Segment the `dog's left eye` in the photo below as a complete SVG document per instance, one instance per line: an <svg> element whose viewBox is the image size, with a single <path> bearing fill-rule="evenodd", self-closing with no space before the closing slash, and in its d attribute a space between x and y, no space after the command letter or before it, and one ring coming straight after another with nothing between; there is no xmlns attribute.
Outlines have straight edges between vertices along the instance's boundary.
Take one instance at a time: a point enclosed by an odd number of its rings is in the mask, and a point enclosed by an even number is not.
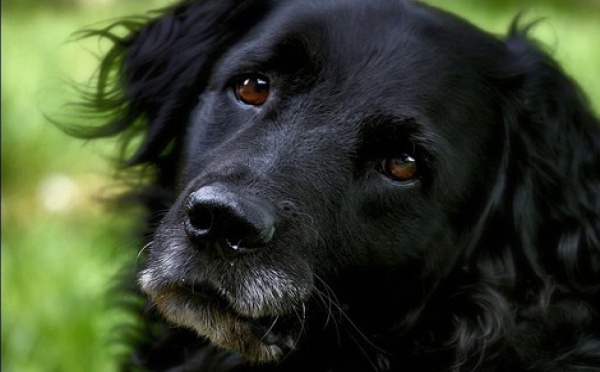
<svg viewBox="0 0 600 372"><path fill-rule="evenodd" d="M270 84L267 78L260 75L250 75L242 78L235 83L234 90L235 97L241 102L248 105L257 106L263 105L268 99L270 91Z"/></svg>
<svg viewBox="0 0 600 372"><path fill-rule="evenodd" d="M404 182L411 181L417 178L418 174L418 168L416 159L408 154L403 154L397 157L387 158L383 160L381 165L382 171L385 175L394 180Z"/></svg>

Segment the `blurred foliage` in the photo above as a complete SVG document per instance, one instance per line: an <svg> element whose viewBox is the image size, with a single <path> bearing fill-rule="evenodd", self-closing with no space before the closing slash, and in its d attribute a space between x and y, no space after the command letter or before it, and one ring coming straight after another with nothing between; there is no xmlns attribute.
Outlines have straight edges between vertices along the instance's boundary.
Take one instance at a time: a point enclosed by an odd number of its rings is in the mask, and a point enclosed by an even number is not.
<svg viewBox="0 0 600 372"><path fill-rule="evenodd" d="M111 306L113 299L105 292L114 285L113 278L122 268L131 269L140 248L132 229L131 216L111 213L100 200L121 190L121 185L112 179L111 157L115 152L115 144L109 141L87 143L70 138L48 123L43 114L70 111L63 104L73 99L68 80L85 82L97 65L96 54L106 50L106 46L93 40L67 42L74 31L84 28L104 26L103 20L141 12L168 4L168 0L3 0L2 25L2 169L2 268L2 371L115 371L114 355L127 349L116 342L115 332L133 322L127 313ZM600 50L596 46L600 28L600 0L428 0L466 17L493 33L503 33L519 10L527 8L526 19L546 18L535 30L534 36L539 37L588 92L597 112L600 107Z"/></svg>
<svg viewBox="0 0 600 372"><path fill-rule="evenodd" d="M45 7L55 9L59 8L78 7L86 7L103 5L104 6L113 5L119 0L3 0L3 5L5 9L24 8L40 8ZM137 0L133 0L132 3L137 3L138 8L143 1Z"/></svg>
<svg viewBox="0 0 600 372"><path fill-rule="evenodd" d="M34 6L35 2L19 0L10 6L3 2L2 21L2 137L2 257L1 261L2 287L2 371L110 371L116 369L115 355L125 352L126 346L117 342L117 334L134 322L128 314L112 304L123 300L107 294L120 270L132 268L139 247L136 234L130 233L132 217L111 213L101 199L118 192L123 186L110 179L113 173L111 161L115 147L113 143L87 143L70 138L45 120L44 115L70 111L64 104L74 99L69 80L84 82L96 69L98 49L107 49L94 40L67 42L74 31L84 28L104 26L103 20L138 13L148 8L163 7L168 0L124 1L112 4L96 2L85 5L57 7Z"/></svg>

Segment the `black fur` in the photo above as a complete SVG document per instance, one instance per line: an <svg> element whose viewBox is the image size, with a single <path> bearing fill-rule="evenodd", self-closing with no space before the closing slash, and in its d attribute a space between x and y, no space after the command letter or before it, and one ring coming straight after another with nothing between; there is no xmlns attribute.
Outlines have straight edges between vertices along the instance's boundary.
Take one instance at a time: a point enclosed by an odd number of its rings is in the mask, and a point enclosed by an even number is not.
<svg viewBox="0 0 600 372"><path fill-rule="evenodd" d="M150 302L139 314L144 330L135 341L137 353L123 365L125 369L196 371L600 371L600 127L577 86L552 59L526 38L527 28L514 24L506 40L498 39L453 16L417 3L398 0L200 0L184 1L149 18L130 19L91 34L111 38L115 44L102 63L95 91L88 104L111 119L104 125L75 133L83 137L122 136L124 145L123 166L145 172L146 185L132 190L148 209L150 236L138 280ZM254 106L236 100L235 89L243 79L258 77L270 82L267 102ZM390 161L416 166L416 174L400 180L385 170ZM129 31L120 37L119 26Z"/></svg>

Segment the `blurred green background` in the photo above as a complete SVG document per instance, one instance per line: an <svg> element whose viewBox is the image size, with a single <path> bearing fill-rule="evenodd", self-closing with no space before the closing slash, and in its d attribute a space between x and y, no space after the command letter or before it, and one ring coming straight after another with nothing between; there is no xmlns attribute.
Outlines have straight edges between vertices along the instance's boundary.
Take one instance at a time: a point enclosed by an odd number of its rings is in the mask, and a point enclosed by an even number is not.
<svg viewBox="0 0 600 372"><path fill-rule="evenodd" d="M114 283L114 277L124 266L133 267L139 247L134 236L127 233L131 218L115 216L99 200L121 188L113 179L110 156L114 155L115 145L109 141L88 143L67 137L44 118L44 114L54 115L70 110L62 105L72 99L67 80L86 81L96 67L96 55L107 47L94 41L67 42L77 29L106 26L105 20L138 13L169 4L169 0L2 0L2 202L1 282L2 286L2 371L115 371L114 356L127 348L115 341L115 331L132 321L121 309L112 306L107 291ZM427 1L462 15L478 25L495 33L503 33L519 10L527 9L527 19L542 17L546 20L535 29L534 35L546 43L555 56L581 84L590 97L596 112L600 112L600 0L431 0Z"/></svg>

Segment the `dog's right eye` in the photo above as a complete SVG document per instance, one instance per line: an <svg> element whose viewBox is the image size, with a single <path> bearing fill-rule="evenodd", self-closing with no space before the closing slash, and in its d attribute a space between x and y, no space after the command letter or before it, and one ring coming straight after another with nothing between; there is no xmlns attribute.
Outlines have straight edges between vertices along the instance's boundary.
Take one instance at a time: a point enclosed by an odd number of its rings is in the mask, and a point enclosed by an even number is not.
<svg viewBox="0 0 600 372"><path fill-rule="evenodd" d="M259 75L249 75L237 80L233 88L236 99L245 104L255 106L262 106L267 100L270 93L270 83L266 77Z"/></svg>
<svg viewBox="0 0 600 372"><path fill-rule="evenodd" d="M397 157L387 158L382 161L381 169L384 174L395 181L406 182L412 181L416 179L418 175L418 168L416 159L408 154L404 154Z"/></svg>

